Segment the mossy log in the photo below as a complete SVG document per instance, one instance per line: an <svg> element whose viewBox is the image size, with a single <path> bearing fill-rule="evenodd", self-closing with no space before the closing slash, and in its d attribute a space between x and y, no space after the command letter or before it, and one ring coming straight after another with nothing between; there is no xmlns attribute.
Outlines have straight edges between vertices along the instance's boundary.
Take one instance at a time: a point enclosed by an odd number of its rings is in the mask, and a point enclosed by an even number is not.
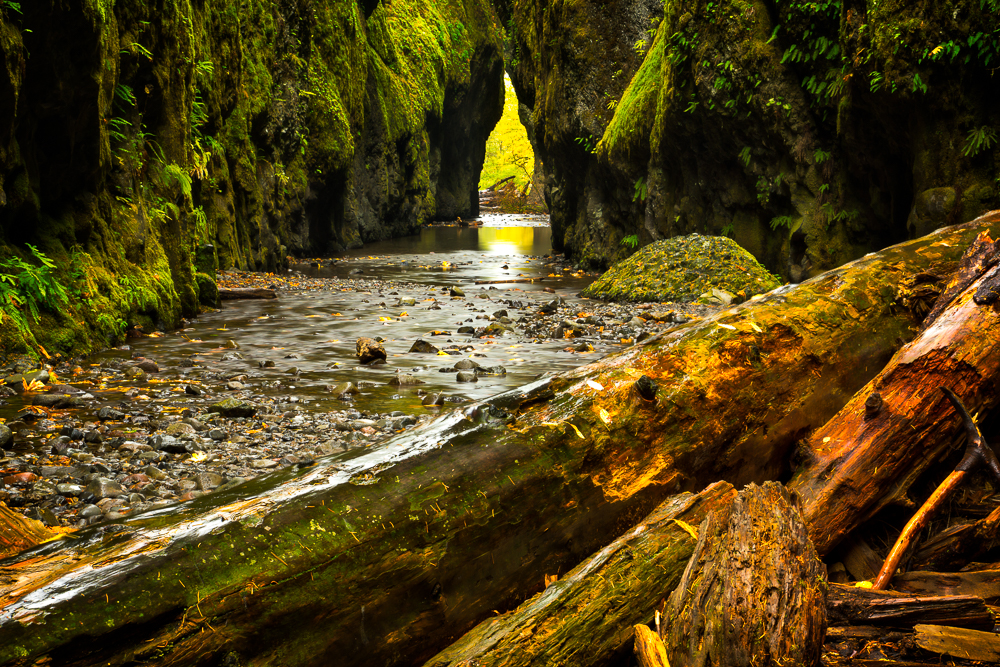
<svg viewBox="0 0 1000 667"><path fill-rule="evenodd" d="M64 665L110 664L211 665L233 650L248 664L321 665L413 664L429 658L494 612L512 609L539 590L544 575L567 570L613 540L671 494L727 479L735 483L773 478L785 472L788 449L805 432L826 422L916 330L912 316L897 304L897 286L918 272L945 274L980 230L1000 221L1000 216L890 248L792 288L785 288L700 321L684 325L590 365L464 407L374 447L324 459L311 467L284 469L231 489L77 534L77 539L43 545L0 564L0 663L30 663L48 654Z"/></svg>
<svg viewBox="0 0 1000 667"><path fill-rule="evenodd" d="M698 543L681 580L669 598L662 622L661 635L672 667L700 665L801 665L818 665L826 628L826 570L809 540L806 528L786 489L775 481L759 486L752 484L742 489L729 506L707 518L700 527Z"/></svg>
<svg viewBox="0 0 1000 667"><path fill-rule="evenodd" d="M676 586L697 542L687 529L698 525L712 512L728 507L737 493L730 484L720 481L697 495L683 494L668 499L638 525L513 611L501 617L485 621L426 663L423 667L514 667L535 665L587 667L604 665L633 640L633 625L652 621L656 605Z"/></svg>
<svg viewBox="0 0 1000 667"><path fill-rule="evenodd" d="M788 485L803 499L803 512L818 552L825 553L838 544L849 531L887 505L904 496L915 480L946 453L962 430L962 420L941 388L946 387L955 392L971 412L985 413L1000 402L996 378L1000 372L1000 313L992 301L984 302L980 290L987 289L1000 275L1000 265L976 264L985 273L958 292L916 339L899 350L888 365L832 419L809 436L801 450L801 466Z"/></svg>

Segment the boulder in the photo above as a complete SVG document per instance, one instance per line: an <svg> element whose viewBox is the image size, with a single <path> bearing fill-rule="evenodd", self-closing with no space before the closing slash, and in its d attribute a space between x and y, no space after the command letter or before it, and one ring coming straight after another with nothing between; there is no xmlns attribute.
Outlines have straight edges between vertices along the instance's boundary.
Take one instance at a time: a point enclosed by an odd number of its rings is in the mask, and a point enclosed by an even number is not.
<svg viewBox="0 0 1000 667"><path fill-rule="evenodd" d="M387 358L387 354L381 343L371 338L362 337L357 339L356 344L356 354L362 364L368 364L376 360L380 360L385 361Z"/></svg>

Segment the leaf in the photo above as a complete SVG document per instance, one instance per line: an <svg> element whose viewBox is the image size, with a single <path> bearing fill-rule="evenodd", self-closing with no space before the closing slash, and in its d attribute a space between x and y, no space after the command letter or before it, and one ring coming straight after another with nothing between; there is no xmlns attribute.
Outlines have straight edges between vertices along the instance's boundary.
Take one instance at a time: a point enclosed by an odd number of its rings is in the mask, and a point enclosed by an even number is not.
<svg viewBox="0 0 1000 667"><path fill-rule="evenodd" d="M750 325L753 330L759 333L763 333L763 329L753 322L751 322Z"/></svg>
<svg viewBox="0 0 1000 667"><path fill-rule="evenodd" d="M585 437L581 432L577 426L569 422L564 422L566 423L573 428L577 435L580 439L585 439Z"/></svg>
<svg viewBox="0 0 1000 667"><path fill-rule="evenodd" d="M604 386L592 380L587 380L586 383L588 386L598 391L604 391Z"/></svg>
<svg viewBox="0 0 1000 667"><path fill-rule="evenodd" d="M732 325L720 323L718 326L724 328L731 330L736 330L736 327Z"/></svg>
<svg viewBox="0 0 1000 667"><path fill-rule="evenodd" d="M698 540L698 530L692 525L680 520L676 519L672 519L672 522L676 524L681 528L687 532L693 539Z"/></svg>
<svg viewBox="0 0 1000 667"><path fill-rule="evenodd" d="M872 582L868 581L859 581L854 584L854 586L860 588L869 589L873 588Z"/></svg>
<svg viewBox="0 0 1000 667"><path fill-rule="evenodd" d="M607 425L611 425L612 421L611 417L607 410L603 408L599 408L599 415L602 421Z"/></svg>

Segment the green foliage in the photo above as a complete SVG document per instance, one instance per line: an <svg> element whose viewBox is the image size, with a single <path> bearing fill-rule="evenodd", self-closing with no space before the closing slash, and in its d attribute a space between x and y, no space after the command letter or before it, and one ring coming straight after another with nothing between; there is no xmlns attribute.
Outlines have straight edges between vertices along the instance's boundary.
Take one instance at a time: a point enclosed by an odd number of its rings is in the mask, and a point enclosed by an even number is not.
<svg viewBox="0 0 1000 667"><path fill-rule="evenodd" d="M620 245L625 246L633 250L637 247L639 242L637 234L633 234L623 237L620 241Z"/></svg>
<svg viewBox="0 0 1000 667"><path fill-rule="evenodd" d="M744 146L741 150L739 154L739 159L743 162L744 166L749 166L751 158L751 148L748 146Z"/></svg>
<svg viewBox="0 0 1000 667"><path fill-rule="evenodd" d="M26 244L38 265L27 262L16 255L0 261L0 323L7 316L22 328L27 328L27 320L23 313L25 309L31 320L37 322L40 316L39 311L42 307L52 311L69 300L65 287L60 282L55 274L56 264L33 245Z"/></svg>
<svg viewBox="0 0 1000 667"><path fill-rule="evenodd" d="M796 221L796 218L792 216L777 216L771 220L769 224L771 229L776 231L778 228L784 227L791 230Z"/></svg>
<svg viewBox="0 0 1000 667"><path fill-rule="evenodd" d="M20 3L12 0L2 0L0 3L0 8L7 9L11 10L20 14L22 13L21 7Z"/></svg>
<svg viewBox="0 0 1000 667"><path fill-rule="evenodd" d="M825 151L821 149L817 149L814 153L814 157L816 165L822 164L831 158L831 153Z"/></svg>
<svg viewBox="0 0 1000 667"><path fill-rule="evenodd" d="M588 153L596 153L597 144L593 135L589 133L586 137L582 136L577 137L573 140L581 146Z"/></svg>
<svg viewBox="0 0 1000 667"><path fill-rule="evenodd" d="M966 157L974 157L984 150L988 150L996 143L997 137L995 129L989 126L984 125L970 130L967 135L965 145L962 152Z"/></svg>
<svg viewBox="0 0 1000 667"><path fill-rule="evenodd" d="M534 169L534 153L525 129L518 116L518 102L509 78L505 76L505 99L503 115L487 141L485 160L479 182L479 188L487 188L510 176L522 191L532 181Z"/></svg>
<svg viewBox="0 0 1000 667"><path fill-rule="evenodd" d="M647 196L647 186L644 177L640 177L634 184L634 192L633 201L639 201L637 200L645 201Z"/></svg>

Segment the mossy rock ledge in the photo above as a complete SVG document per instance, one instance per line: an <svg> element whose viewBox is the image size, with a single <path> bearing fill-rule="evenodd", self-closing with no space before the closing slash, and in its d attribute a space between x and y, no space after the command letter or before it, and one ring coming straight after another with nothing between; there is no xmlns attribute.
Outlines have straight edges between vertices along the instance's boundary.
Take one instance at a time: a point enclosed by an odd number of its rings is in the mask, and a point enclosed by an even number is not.
<svg viewBox="0 0 1000 667"><path fill-rule="evenodd" d="M693 302L714 288L734 295L736 303L780 286L779 281L748 252L729 238L693 234L658 241L646 246L628 258L615 264L596 281L580 294L584 297L615 301L642 302Z"/></svg>

